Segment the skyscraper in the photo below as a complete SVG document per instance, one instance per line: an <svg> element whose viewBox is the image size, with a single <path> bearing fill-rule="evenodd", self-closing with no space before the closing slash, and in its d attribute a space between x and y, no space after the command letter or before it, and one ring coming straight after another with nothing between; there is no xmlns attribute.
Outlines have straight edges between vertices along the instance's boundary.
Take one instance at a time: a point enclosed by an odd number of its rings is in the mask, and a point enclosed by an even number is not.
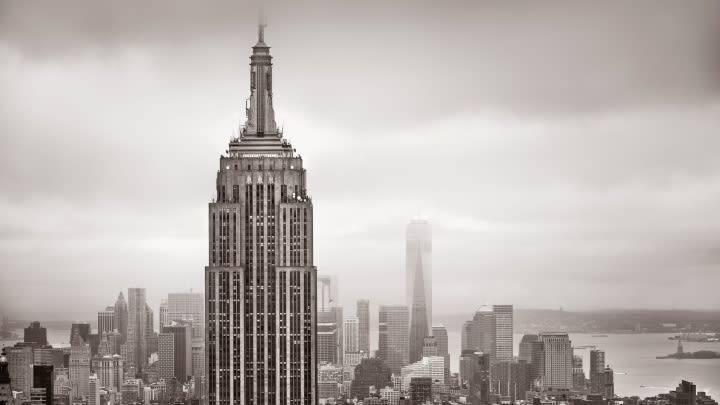
<svg viewBox="0 0 720 405"><path fill-rule="evenodd" d="M71 326L70 337L69 341L72 343L77 335L81 340L85 343L90 343L90 323L72 323Z"/></svg>
<svg viewBox="0 0 720 405"><path fill-rule="evenodd" d="M175 377L175 337L173 333L169 332L166 333L161 331L158 336L158 362L157 360L158 377L166 380Z"/></svg>
<svg viewBox="0 0 720 405"><path fill-rule="evenodd" d="M318 327L317 325L318 340L317 344L318 352L317 361L331 363L339 365L343 364L344 353L343 328L343 308L339 306L338 299L338 292L337 277L328 275L319 275L317 278L317 311Z"/></svg>
<svg viewBox="0 0 720 405"><path fill-rule="evenodd" d="M88 388L87 405L100 405L100 382L97 375L93 373L89 375L88 380Z"/></svg>
<svg viewBox="0 0 720 405"><path fill-rule="evenodd" d="M172 354L173 358L174 374L178 381L182 383L186 381L187 377L191 375L192 353L192 326L188 323L170 326L166 326L161 329L162 334L173 334L173 350Z"/></svg>
<svg viewBox="0 0 720 405"><path fill-rule="evenodd" d="M33 382L33 377L32 368L34 357L32 347L15 347L6 348L6 355L8 363L8 371L10 375L11 383L11 389L15 391L22 391L25 398L29 398L30 392Z"/></svg>
<svg viewBox="0 0 720 405"><path fill-rule="evenodd" d="M489 355L492 363L494 362L496 349L496 317L492 307L489 305L483 305L475 314L472 321L467 325L468 329L467 346L468 349L479 351Z"/></svg>
<svg viewBox="0 0 720 405"><path fill-rule="evenodd" d="M601 374L602 390L601 394L607 399L611 399L615 397L614 388L614 372L608 364Z"/></svg>
<svg viewBox="0 0 720 405"><path fill-rule="evenodd" d="M168 294L167 303L167 312L166 325L173 321L189 321L192 325L192 335L193 339L200 339L204 340L205 316L205 303L203 294L199 292L172 293Z"/></svg>
<svg viewBox="0 0 720 405"><path fill-rule="evenodd" d="M507 362L511 361L513 357L513 305L493 305L493 311L495 318L495 360Z"/></svg>
<svg viewBox="0 0 720 405"><path fill-rule="evenodd" d="M590 394L602 394L604 389L601 379L601 376L604 371L605 367L605 352L601 350L594 349L590 351L590 364L589 368L590 386Z"/></svg>
<svg viewBox="0 0 720 405"><path fill-rule="evenodd" d="M519 346L519 353L518 360L523 362L523 360L529 363L533 362L532 361L532 356L533 342L538 342L538 335L534 334L525 334L521 339Z"/></svg>
<svg viewBox="0 0 720 405"><path fill-rule="evenodd" d="M392 372L396 374L400 372L401 368L409 363L408 328L409 315L407 307L403 306L380 306L379 311L379 342L378 357L383 359Z"/></svg>
<svg viewBox="0 0 720 405"><path fill-rule="evenodd" d="M100 382L100 386L109 389L113 389L119 393L123 382L124 369L123 368L123 359L118 355L102 355L94 357L91 361L92 369L97 375Z"/></svg>
<svg viewBox="0 0 720 405"><path fill-rule="evenodd" d="M141 372L143 369L147 360L146 334L147 318L147 314L146 293L144 288L128 288L128 311L127 338L126 342L128 357L124 359L128 367L135 367L136 372Z"/></svg>
<svg viewBox="0 0 720 405"><path fill-rule="evenodd" d="M360 363L359 340L359 322L358 318L351 317L344 320L344 351L345 349L344 358L344 365L354 366Z"/></svg>
<svg viewBox="0 0 720 405"><path fill-rule="evenodd" d="M426 220L412 220L408 225L406 231L406 294L408 308L410 312L409 327L409 361L414 362L422 359L422 350L424 338L432 334L432 262L431 258L432 244L431 226Z"/></svg>
<svg viewBox="0 0 720 405"><path fill-rule="evenodd" d="M583 361L581 356L577 355L573 355L573 389L576 391L581 391L585 390L585 376L583 368Z"/></svg>
<svg viewBox="0 0 720 405"><path fill-rule="evenodd" d="M433 335L437 343L437 355L444 358L445 370L445 382L448 382L450 377L450 356L448 344L448 335L446 327L442 325L433 326Z"/></svg>
<svg viewBox="0 0 720 405"><path fill-rule="evenodd" d="M120 292L114 306L115 319L116 325L115 327L122 336L120 344L124 344L127 339L128 315L128 307L122 292Z"/></svg>
<svg viewBox="0 0 720 405"><path fill-rule="evenodd" d="M331 311L332 308L338 306L338 293L337 276L321 275L317 279L317 300L318 312L326 312Z"/></svg>
<svg viewBox="0 0 720 405"><path fill-rule="evenodd" d="M543 345L544 361L543 386L546 390L568 390L572 389L573 349L568 334L564 332L543 332L539 336Z"/></svg>
<svg viewBox="0 0 720 405"><path fill-rule="evenodd" d="M71 345L71 349L69 369L69 375L73 388L73 398L83 398L88 396L88 386L90 371L90 365L91 353L89 344L83 342L79 334L74 336Z"/></svg>
<svg viewBox="0 0 720 405"><path fill-rule="evenodd" d="M47 332L46 328L40 326L40 322L34 321L28 327L24 329L24 343L33 343L37 346L42 346L47 345Z"/></svg>
<svg viewBox="0 0 720 405"><path fill-rule="evenodd" d="M369 329L370 321L369 300L357 300L356 315L359 321L359 350L365 353L365 355L369 355L370 351L369 346Z"/></svg>
<svg viewBox="0 0 720 405"><path fill-rule="evenodd" d="M160 332L163 329L161 328L170 324L168 316L168 300L166 299L161 299L161 303L159 309L159 328Z"/></svg>
<svg viewBox="0 0 720 405"><path fill-rule="evenodd" d="M145 304L145 336L146 338L154 334L154 312L150 306L146 303Z"/></svg>
<svg viewBox="0 0 720 405"><path fill-rule="evenodd" d="M338 325L336 321L336 316L334 312L326 311L328 312L317 312L317 360L318 364L323 363L339 364L338 355Z"/></svg>
<svg viewBox="0 0 720 405"><path fill-rule="evenodd" d="M115 314L114 307L110 306L103 311L98 311L98 332L101 336L110 332L112 332L115 328Z"/></svg>
<svg viewBox="0 0 720 405"><path fill-rule="evenodd" d="M470 403L474 405L485 404L490 404L491 378L490 368L491 366L491 354L476 352L469 356L474 365L470 371L472 373L468 380L468 384L469 396L471 400Z"/></svg>
<svg viewBox="0 0 720 405"><path fill-rule="evenodd" d="M238 136L231 139L226 155L221 156L216 182L216 197L209 205L209 264L205 270L205 290L207 313L208 400L210 405L234 403L253 404L276 403L295 403L314 404L316 400L316 270L313 264L313 204L307 192L306 172L301 158L276 126L272 100L272 60L261 24L250 61L250 96L246 110L247 119Z"/></svg>

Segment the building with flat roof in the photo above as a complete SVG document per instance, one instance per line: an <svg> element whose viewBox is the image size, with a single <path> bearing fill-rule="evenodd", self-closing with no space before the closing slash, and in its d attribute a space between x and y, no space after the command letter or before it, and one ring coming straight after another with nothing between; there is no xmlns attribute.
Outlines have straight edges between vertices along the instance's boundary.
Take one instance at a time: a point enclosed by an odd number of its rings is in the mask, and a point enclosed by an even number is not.
<svg viewBox="0 0 720 405"><path fill-rule="evenodd" d="M401 368L409 363L409 345L408 327L409 317L408 308L404 306L390 306L384 305L379 307L379 314L378 357L382 359L386 363L393 373L399 373Z"/></svg>

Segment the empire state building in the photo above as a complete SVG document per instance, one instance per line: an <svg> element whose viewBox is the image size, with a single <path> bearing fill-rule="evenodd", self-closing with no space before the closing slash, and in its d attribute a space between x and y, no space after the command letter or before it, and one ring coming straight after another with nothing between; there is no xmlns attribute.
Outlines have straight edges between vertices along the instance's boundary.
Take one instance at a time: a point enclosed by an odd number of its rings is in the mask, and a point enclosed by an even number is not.
<svg viewBox="0 0 720 405"><path fill-rule="evenodd" d="M302 160L276 126L273 107L272 60L261 24L250 60L250 96L246 106L247 119L236 138L231 139L225 155L221 155L216 180L216 197L209 203L209 264L205 269L206 320L206 346L209 405L254 404L315 404L317 400L316 357L316 269L313 265L313 205L306 188L306 174Z"/></svg>

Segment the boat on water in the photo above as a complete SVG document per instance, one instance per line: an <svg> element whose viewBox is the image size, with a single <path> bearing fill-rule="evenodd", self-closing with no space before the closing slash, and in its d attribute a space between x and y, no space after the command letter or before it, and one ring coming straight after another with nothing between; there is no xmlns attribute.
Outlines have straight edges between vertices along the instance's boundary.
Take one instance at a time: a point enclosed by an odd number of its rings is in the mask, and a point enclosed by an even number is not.
<svg viewBox="0 0 720 405"><path fill-rule="evenodd" d="M608 335L604 334L593 334L592 337L608 337Z"/></svg>

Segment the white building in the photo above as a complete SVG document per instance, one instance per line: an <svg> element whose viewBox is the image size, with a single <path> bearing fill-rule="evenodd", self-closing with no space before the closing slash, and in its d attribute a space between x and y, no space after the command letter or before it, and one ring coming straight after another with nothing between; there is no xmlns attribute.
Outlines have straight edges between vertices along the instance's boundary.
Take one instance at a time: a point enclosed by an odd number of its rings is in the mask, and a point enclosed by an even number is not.
<svg viewBox="0 0 720 405"><path fill-rule="evenodd" d="M99 386L108 390L112 389L117 392L120 392L123 381L124 368L122 357L118 355L106 355L104 356L98 356L92 359L93 370L96 374L99 381Z"/></svg>
<svg viewBox="0 0 720 405"><path fill-rule="evenodd" d="M429 357L423 357L421 360L404 367L401 370L401 392L409 392L410 382L413 377L430 377L434 383L444 383L444 357L438 356L431 356Z"/></svg>
<svg viewBox="0 0 720 405"><path fill-rule="evenodd" d="M100 405L100 384L97 374L91 374L88 379L88 388L87 405Z"/></svg>
<svg viewBox="0 0 720 405"><path fill-rule="evenodd" d="M400 395L400 391L394 389L390 387L387 387L379 389L380 397L387 400L388 405L397 405L399 401Z"/></svg>

